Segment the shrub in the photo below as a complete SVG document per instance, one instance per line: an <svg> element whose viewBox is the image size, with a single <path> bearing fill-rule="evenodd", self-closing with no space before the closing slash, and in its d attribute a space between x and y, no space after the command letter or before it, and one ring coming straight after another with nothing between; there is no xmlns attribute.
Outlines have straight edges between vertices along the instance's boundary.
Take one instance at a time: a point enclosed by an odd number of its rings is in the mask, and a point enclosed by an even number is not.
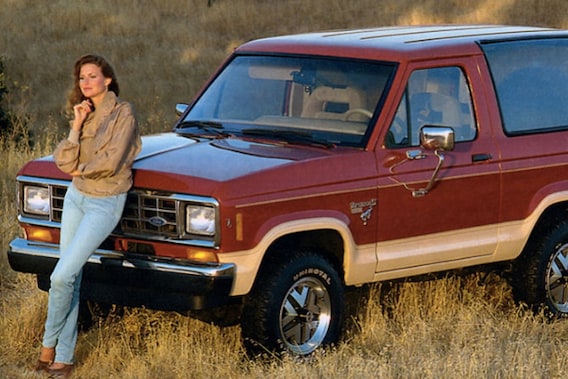
<svg viewBox="0 0 568 379"><path fill-rule="evenodd" d="M4 71L4 67L2 57L0 57L0 134L3 135L10 129L8 120L7 113L4 109L3 102L2 102L4 94L7 92L6 85L6 76Z"/></svg>

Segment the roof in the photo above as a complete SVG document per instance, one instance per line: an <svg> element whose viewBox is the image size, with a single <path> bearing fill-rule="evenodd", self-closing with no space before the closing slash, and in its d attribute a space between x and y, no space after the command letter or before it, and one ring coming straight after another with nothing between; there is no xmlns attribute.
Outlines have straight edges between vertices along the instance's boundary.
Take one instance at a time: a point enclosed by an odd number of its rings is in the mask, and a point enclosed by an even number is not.
<svg viewBox="0 0 568 379"><path fill-rule="evenodd" d="M516 39L537 38L548 36L568 36L568 31L558 29L524 26L484 25L431 25L429 26L404 26L332 31L300 34L266 38L249 42L239 47L238 52L306 53L318 55L328 55L350 57L373 58L387 54L391 58L413 55L418 57L424 54L431 56L435 54L447 55L479 52L478 43L483 41ZM440 51L433 53L433 49Z"/></svg>

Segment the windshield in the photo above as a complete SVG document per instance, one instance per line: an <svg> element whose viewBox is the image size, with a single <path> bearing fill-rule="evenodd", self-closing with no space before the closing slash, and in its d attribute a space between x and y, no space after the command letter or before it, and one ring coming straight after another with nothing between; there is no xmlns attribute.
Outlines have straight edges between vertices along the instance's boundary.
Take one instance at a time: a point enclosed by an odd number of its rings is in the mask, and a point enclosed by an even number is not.
<svg viewBox="0 0 568 379"><path fill-rule="evenodd" d="M300 57L267 56L237 56L225 68L193 106L178 128L179 132L196 127L202 131L204 123L215 124L217 129L223 129L223 133L248 136L287 139L294 134L294 142L310 140L319 144L331 145L364 146L381 99L394 69L393 64L380 64L359 61Z"/></svg>

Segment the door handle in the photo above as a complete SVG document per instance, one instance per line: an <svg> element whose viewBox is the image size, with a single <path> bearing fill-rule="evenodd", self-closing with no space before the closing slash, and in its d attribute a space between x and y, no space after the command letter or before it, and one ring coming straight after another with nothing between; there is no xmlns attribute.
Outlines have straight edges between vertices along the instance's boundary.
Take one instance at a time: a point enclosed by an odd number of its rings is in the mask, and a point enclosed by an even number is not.
<svg viewBox="0 0 568 379"><path fill-rule="evenodd" d="M473 154L472 157L472 163L487 161L492 159L492 155L488 153L482 153L478 154Z"/></svg>

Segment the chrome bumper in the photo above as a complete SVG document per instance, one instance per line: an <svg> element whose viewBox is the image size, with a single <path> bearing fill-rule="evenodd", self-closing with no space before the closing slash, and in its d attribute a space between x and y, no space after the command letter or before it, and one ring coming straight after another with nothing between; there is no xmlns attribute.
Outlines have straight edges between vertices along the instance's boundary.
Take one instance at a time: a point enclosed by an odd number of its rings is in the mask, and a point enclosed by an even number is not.
<svg viewBox="0 0 568 379"><path fill-rule="evenodd" d="M178 310L201 309L224 304L230 302L230 295L236 271L235 265L230 263L214 264L202 264L181 259L142 255L131 255L111 250L97 249L90 257L83 270L82 297L92 300L134 306L144 306L157 309ZM8 253L9 265L16 271L38 275L38 286L46 291L50 285L48 279L59 258L59 246L55 244L32 242L18 237L10 243Z"/></svg>

